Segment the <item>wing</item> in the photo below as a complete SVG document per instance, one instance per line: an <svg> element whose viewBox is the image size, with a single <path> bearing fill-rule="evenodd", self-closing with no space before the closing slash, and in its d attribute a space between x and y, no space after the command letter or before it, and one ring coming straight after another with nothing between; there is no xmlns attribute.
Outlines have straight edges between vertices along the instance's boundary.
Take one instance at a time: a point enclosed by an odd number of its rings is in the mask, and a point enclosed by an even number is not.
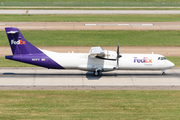
<svg viewBox="0 0 180 120"><path fill-rule="evenodd" d="M107 60L111 60L115 61L117 59L113 57L112 59L111 54L108 54L107 50L105 50L101 47L92 47L90 51L89 52L89 57L91 58L95 58Z"/></svg>
<svg viewBox="0 0 180 120"><path fill-rule="evenodd" d="M106 56L105 55L105 52L102 47L92 47L90 51L89 52L89 57L94 58L97 56L102 57Z"/></svg>

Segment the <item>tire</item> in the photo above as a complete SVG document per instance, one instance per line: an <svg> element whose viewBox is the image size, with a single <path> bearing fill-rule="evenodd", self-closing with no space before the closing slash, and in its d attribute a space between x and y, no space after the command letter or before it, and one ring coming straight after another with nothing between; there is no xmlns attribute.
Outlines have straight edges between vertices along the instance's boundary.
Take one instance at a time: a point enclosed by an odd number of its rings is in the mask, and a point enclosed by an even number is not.
<svg viewBox="0 0 180 120"><path fill-rule="evenodd" d="M163 76L166 75L164 71L162 74Z"/></svg>
<svg viewBox="0 0 180 120"><path fill-rule="evenodd" d="M97 76L99 75L99 72L94 72L94 75Z"/></svg>

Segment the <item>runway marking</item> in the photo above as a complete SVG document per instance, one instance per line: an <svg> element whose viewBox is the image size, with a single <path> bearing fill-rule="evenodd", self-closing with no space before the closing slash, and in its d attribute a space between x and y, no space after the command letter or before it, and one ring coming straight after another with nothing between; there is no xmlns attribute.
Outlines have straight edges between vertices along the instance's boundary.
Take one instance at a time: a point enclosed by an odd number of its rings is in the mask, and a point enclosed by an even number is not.
<svg viewBox="0 0 180 120"><path fill-rule="evenodd" d="M96 26L98 24L83 24L86 26Z"/></svg>
<svg viewBox="0 0 180 120"><path fill-rule="evenodd" d="M155 24L140 24L143 26L153 26Z"/></svg>
<svg viewBox="0 0 180 120"><path fill-rule="evenodd" d="M0 25L6 25L6 23L0 23Z"/></svg>
<svg viewBox="0 0 180 120"><path fill-rule="evenodd" d="M96 25L103 26L110 26L119 25L117 24L98 24Z"/></svg>
<svg viewBox="0 0 180 120"><path fill-rule="evenodd" d="M127 26L131 24L119 24L117 25L122 25L123 27L123 25Z"/></svg>

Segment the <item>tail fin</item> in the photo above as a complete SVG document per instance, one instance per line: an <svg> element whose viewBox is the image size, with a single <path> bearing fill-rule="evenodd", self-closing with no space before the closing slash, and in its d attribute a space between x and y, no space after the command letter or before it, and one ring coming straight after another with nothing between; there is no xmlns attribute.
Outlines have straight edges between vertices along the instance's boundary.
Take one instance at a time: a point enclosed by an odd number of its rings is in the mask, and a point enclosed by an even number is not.
<svg viewBox="0 0 180 120"><path fill-rule="evenodd" d="M25 39L18 28L7 27L6 29L5 27L6 33L9 41L10 47L11 45L12 54L14 55L27 54L31 54L42 53L39 49L34 46L29 42Z"/></svg>

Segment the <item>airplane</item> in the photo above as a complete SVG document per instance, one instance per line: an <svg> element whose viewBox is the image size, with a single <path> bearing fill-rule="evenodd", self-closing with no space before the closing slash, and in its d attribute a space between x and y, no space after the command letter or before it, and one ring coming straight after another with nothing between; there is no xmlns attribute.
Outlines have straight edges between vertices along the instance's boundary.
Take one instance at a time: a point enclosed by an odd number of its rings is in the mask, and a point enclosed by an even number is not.
<svg viewBox="0 0 180 120"><path fill-rule="evenodd" d="M163 55L157 54L120 54L119 51L119 45L118 45L116 53L115 51L105 50L101 47L92 47L89 53L60 53L44 50L36 47L26 40L23 36L18 28L9 27L5 28L5 29L13 55L5 56L6 59L17 61L43 67L50 69L77 69L81 70L94 72L94 75L97 76L102 72L105 72L117 70L162 70L162 75L165 75L165 70L174 67L174 63L166 59Z"/></svg>

